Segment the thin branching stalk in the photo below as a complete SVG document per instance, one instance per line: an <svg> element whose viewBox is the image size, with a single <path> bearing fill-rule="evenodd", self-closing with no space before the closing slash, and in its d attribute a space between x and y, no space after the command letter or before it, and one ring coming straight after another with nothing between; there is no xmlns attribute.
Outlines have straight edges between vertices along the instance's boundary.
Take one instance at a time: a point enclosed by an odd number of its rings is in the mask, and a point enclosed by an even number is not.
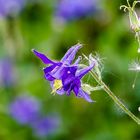
<svg viewBox="0 0 140 140"><path fill-rule="evenodd" d="M109 88L102 80L100 80L95 72L91 71L91 74L93 77L97 82L99 84L102 86L103 86L103 90L108 94L119 107L129 116L139 125L140 125L140 119L133 114L123 103L119 100Z"/></svg>

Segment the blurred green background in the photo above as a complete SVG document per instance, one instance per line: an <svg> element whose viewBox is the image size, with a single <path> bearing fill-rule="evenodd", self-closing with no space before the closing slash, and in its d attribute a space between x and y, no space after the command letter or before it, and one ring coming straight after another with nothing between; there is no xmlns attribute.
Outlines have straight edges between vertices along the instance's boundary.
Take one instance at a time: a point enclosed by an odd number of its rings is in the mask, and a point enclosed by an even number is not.
<svg viewBox="0 0 140 140"><path fill-rule="evenodd" d="M79 56L83 53L87 55L92 52L93 54L98 53L104 61L104 69L102 73L102 77L104 81L111 89L128 107L133 113L140 117L138 109L140 105L140 74L137 78L135 88L131 88L135 77L135 73L128 70L129 65L133 60L138 59L137 48L138 44L130 28L129 23L128 14L119 9L120 5L126 4L126 0L118 0L114 1L106 0L100 0L95 4L96 10L91 13L90 16L86 16L66 21L59 21L55 16L56 5L59 5L59 1L55 0L43 0L41 1L27 2L27 3L17 16L13 16L1 17L0 22L0 61L8 58L11 63L12 61L12 78L15 80L7 86L1 82L0 91L0 140L36 140L40 139L57 140L140 140L140 127L130 118L125 114L120 109L104 91L94 91L91 96L97 103L89 103L82 99L78 99L72 93L69 97L65 95L61 96L57 95L53 96L51 94L51 89L49 83L44 78L42 69L45 65L42 64L40 60L35 57L31 50L33 48L45 54L50 58L56 60L60 60L61 58L69 48L79 42L83 44L83 48L78 53ZM30 128L26 126L18 124L7 112L7 108L10 102L17 96L22 94L27 93L39 99L43 103L42 112L49 114L55 111L61 118L61 125L58 132L44 138L36 137ZM92 82L92 77L90 77L90 84L95 86L95 82ZM137 7L139 12L140 7Z"/></svg>

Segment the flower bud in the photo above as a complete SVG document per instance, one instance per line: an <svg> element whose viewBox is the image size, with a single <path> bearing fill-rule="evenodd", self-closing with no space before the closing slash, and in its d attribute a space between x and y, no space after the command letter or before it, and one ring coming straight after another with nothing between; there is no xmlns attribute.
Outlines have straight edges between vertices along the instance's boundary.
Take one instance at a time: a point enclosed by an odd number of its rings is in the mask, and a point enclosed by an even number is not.
<svg viewBox="0 0 140 140"><path fill-rule="evenodd" d="M127 8L127 11L128 9L129 15L130 25L133 31L134 30L135 32L139 32L140 30L140 21L135 10L135 7L138 2L140 2L140 1L134 1L132 5L132 7L130 4L128 0L127 1L128 6L124 5L121 6L120 9L124 8L125 13Z"/></svg>

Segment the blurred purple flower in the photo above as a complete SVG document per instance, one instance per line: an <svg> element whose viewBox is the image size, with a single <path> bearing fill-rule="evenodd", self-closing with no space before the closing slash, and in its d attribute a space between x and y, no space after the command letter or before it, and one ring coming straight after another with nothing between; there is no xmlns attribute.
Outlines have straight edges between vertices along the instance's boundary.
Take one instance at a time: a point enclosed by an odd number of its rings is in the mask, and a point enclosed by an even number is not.
<svg viewBox="0 0 140 140"><path fill-rule="evenodd" d="M1 86L5 87L9 87L13 85L14 85L15 81L16 77L15 79L15 75L14 71L15 73L14 68L12 62L11 63L10 59L6 58L7 59L1 59L0 62L0 88Z"/></svg>
<svg viewBox="0 0 140 140"><path fill-rule="evenodd" d="M51 134L55 133L60 125L60 119L59 119L57 115L57 117L55 116L49 116L42 118L35 121L32 125L33 130L36 135L40 137L44 137Z"/></svg>
<svg viewBox="0 0 140 140"><path fill-rule="evenodd" d="M24 96L20 96L15 99L10 105L10 114L15 120L21 124L28 124L28 123L30 124L31 123L38 118L39 113L40 109L40 103L37 99L30 96L26 96L28 95Z"/></svg>
<svg viewBox="0 0 140 140"><path fill-rule="evenodd" d="M50 66L49 66L44 69L45 77L50 83L51 86L53 90L52 92L56 92L57 94L61 95L65 94L69 96L72 91L74 92L77 97L79 97L83 98L89 102L93 102L92 101L89 95L83 90L82 89L81 84L81 80L83 77L85 75L93 68L95 64L94 62L89 65L91 66L86 67L81 69L78 64L81 59L81 57L77 57L79 58L72 64L73 61L77 52L82 46L81 44L76 44L78 45L73 46L69 49L61 60L60 62L53 61L48 58L43 54L38 52L35 50L33 50L34 54L38 57L46 64L50 64Z"/></svg>
<svg viewBox="0 0 140 140"><path fill-rule="evenodd" d="M26 0L0 0L0 15L1 17L10 16L8 15L12 16L18 14L18 13L24 6L26 2Z"/></svg>
<svg viewBox="0 0 140 140"><path fill-rule="evenodd" d="M60 1L57 6L56 11L56 16L59 18L61 18L65 20L71 20L75 19L89 15L93 14L91 13L96 11L96 0L60 0Z"/></svg>

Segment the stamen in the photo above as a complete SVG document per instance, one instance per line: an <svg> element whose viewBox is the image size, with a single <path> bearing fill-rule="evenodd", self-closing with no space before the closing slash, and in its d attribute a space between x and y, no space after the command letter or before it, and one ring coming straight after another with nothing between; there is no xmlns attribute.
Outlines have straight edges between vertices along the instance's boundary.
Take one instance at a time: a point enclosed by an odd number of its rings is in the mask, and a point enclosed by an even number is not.
<svg viewBox="0 0 140 140"><path fill-rule="evenodd" d="M62 81L57 79L55 81L54 79L53 89L54 90L50 93L55 94L55 92L59 89L61 89L63 85L62 86Z"/></svg>

